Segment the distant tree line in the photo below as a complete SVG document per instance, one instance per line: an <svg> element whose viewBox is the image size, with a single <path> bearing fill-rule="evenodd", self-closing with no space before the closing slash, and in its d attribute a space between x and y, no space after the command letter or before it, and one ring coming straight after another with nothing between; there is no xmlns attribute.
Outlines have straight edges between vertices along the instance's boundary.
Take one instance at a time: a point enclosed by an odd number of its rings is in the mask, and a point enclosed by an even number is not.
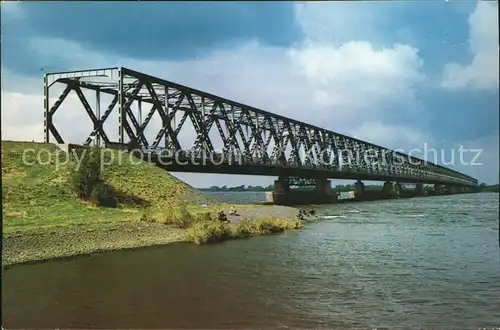
<svg viewBox="0 0 500 330"><path fill-rule="evenodd" d="M498 184L492 185L488 185L484 183L481 183L479 186L479 190L483 192L500 192L500 185Z"/></svg>

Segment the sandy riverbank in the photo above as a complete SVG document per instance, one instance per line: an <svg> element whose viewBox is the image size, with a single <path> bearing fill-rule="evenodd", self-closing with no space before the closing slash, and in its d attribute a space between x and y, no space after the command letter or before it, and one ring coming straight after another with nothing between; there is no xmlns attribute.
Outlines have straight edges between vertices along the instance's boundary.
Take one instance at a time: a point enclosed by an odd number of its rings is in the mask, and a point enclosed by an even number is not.
<svg viewBox="0 0 500 330"><path fill-rule="evenodd" d="M231 223L236 224L240 223L244 219L255 219L267 217L271 217L291 219L295 219L298 213L298 209L294 207L275 205L239 209L237 204L235 206L239 216L227 216Z"/></svg>
<svg viewBox="0 0 500 330"><path fill-rule="evenodd" d="M179 242L187 242L185 235L185 230L162 224L136 221L120 222L122 223L65 226L61 227L38 228L20 233L4 234L3 241L3 266L40 261L59 258L64 258L100 252L163 245ZM297 208L282 206L262 206L238 210L239 216L228 216L232 224L237 224L244 219L257 219L265 217L276 217L294 219L297 213Z"/></svg>

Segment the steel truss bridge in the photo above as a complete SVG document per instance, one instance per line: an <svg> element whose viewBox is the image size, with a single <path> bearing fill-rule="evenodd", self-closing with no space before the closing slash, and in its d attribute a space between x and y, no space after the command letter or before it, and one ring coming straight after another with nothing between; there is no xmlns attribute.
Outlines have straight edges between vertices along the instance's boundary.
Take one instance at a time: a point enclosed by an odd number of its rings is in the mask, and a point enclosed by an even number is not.
<svg viewBox="0 0 500 330"><path fill-rule="evenodd" d="M170 171L262 175L302 178L306 180L326 178L444 184L467 187L477 186L477 180L459 172L399 152L302 122L275 114L172 82L122 67L113 68L53 73L46 74L44 78L45 111L44 122L45 142L66 143L55 126L54 117L57 111L70 93L74 91L93 124L93 128L83 145L99 144L103 141L106 146L121 146L136 150L142 150L141 155ZM112 112L117 112L118 118L118 142L110 138L112 132L104 130L104 125ZM194 129L192 142L182 146L178 137L188 117ZM148 140L144 134L147 127L152 125L154 115L161 123L154 139ZM61 83L65 88L52 104L53 86ZM218 150L211 136L216 131L223 143ZM102 106L101 97L105 94L112 98L109 104ZM215 155L219 162L205 161L208 154ZM84 91L95 93L95 100L89 100ZM146 116L142 116L143 105L149 106ZM130 109L133 105L138 109L137 115ZM205 154L203 163L201 154Z"/></svg>

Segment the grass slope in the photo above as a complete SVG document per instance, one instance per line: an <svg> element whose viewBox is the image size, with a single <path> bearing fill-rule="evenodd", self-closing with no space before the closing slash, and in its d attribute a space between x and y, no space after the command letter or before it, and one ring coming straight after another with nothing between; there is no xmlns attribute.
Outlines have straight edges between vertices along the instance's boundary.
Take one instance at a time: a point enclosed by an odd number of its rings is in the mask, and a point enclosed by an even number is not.
<svg viewBox="0 0 500 330"><path fill-rule="evenodd" d="M109 151L116 160L110 165L104 167L103 174L106 182L117 191L119 204L117 208L96 207L78 199L72 191L67 179L76 164L72 162L65 163L66 155L53 144L25 142L2 141L2 171L3 217L4 233L17 232L36 228L66 225L113 223L119 221L138 221L144 213L153 213L166 208L171 209L187 203L193 209L204 203L217 207L218 203L165 171L146 162L141 162L134 158L130 159L129 155L115 150ZM34 150L25 157L29 164L23 161L23 152L29 149ZM41 162L36 160L35 154L40 155ZM60 163L57 167L56 158Z"/></svg>
<svg viewBox="0 0 500 330"><path fill-rule="evenodd" d="M99 207L78 198L71 188L70 179L76 165L76 161L67 161L67 154L54 145L41 143L2 141L3 253L2 266L104 251L190 241L198 244L219 242L228 239L241 238L282 232L288 229L301 228L301 221L292 220L295 209L290 208L287 214L272 215L272 206L238 205L238 210L247 215L240 223L221 224L216 215L219 210L228 210L230 206L210 198L161 169L117 150L107 150L105 158L106 164L102 172L102 178L113 191L118 203L116 208Z"/></svg>

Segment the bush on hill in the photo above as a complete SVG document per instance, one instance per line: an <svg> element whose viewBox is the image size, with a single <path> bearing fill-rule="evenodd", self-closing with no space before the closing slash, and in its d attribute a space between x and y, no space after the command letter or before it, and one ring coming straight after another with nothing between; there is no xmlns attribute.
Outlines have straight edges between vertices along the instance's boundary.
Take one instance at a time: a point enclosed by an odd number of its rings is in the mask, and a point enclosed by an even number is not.
<svg viewBox="0 0 500 330"><path fill-rule="evenodd" d="M89 200L97 206L105 206L116 207L116 199L111 188L106 185L102 179L101 166L101 151L97 148L83 148L83 149L76 151L81 160L80 164L72 174L70 177L73 189L79 198Z"/></svg>

